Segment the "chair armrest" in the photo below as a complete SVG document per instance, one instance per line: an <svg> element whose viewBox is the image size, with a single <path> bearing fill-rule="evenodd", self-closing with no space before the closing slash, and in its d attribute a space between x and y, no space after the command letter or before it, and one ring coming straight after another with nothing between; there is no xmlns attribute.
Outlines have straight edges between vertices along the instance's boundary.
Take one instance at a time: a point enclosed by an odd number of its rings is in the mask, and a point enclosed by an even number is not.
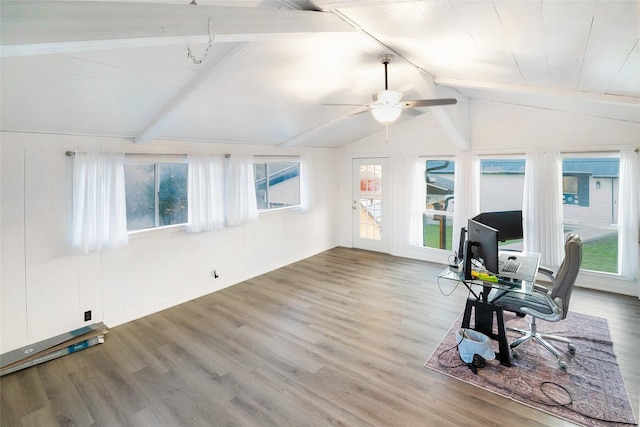
<svg viewBox="0 0 640 427"><path fill-rule="evenodd" d="M552 313L549 314L540 312L530 307L520 307L520 312L531 315L531 316L542 319L546 321L555 322L561 320L563 316L562 308L551 298L549 294L545 292L541 292L540 295L545 301L552 310Z"/></svg>
<svg viewBox="0 0 640 427"><path fill-rule="evenodd" d="M539 267L538 272L544 276L549 280L549 283L546 282L546 280L542 279L543 283L535 282L533 288L540 292L546 293L550 292L550 291L553 286L555 278L554 273L551 269L544 267Z"/></svg>
<svg viewBox="0 0 640 427"><path fill-rule="evenodd" d="M543 274L551 278L553 278L555 273L554 272L554 271L546 267L541 266L538 268L538 272Z"/></svg>
<svg viewBox="0 0 640 427"><path fill-rule="evenodd" d="M543 293L547 293L550 292L550 288L544 285L538 283L534 283L533 286L533 290L536 291Z"/></svg>

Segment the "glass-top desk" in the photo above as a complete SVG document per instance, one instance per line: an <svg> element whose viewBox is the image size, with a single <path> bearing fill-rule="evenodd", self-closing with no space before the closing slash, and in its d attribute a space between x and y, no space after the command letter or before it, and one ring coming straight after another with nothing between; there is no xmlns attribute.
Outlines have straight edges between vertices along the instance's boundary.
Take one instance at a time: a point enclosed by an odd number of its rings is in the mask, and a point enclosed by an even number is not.
<svg viewBox="0 0 640 427"><path fill-rule="evenodd" d="M512 362L511 353L506 335L502 309L494 303L507 293L531 294L538 269L540 260L540 253L501 251L499 255L499 266L502 267L509 257L514 257L522 264L517 272L511 273L503 272L497 277L497 281L487 281L478 279L466 280L463 271L447 267L437 278L463 283L468 289L473 298L470 296L467 301L461 327L473 329L486 335L498 342L499 350L495 357L504 365L511 366ZM494 331L493 323L494 319L494 313L497 324L497 335ZM471 314L474 314L473 326L471 326ZM478 293L478 287L483 288Z"/></svg>

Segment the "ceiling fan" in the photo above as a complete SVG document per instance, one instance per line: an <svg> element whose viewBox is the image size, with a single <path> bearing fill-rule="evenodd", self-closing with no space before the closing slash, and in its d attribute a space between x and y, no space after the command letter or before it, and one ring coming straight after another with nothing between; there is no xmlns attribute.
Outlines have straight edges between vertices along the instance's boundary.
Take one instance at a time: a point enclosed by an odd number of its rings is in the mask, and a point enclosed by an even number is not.
<svg viewBox="0 0 640 427"><path fill-rule="evenodd" d="M402 101L402 92L389 90L388 89L387 65L394 60L394 55L390 54L383 54L378 56L378 60L384 65L385 71L385 89L373 94L373 102L366 104L328 104L331 105L348 105L368 107L375 119L388 125L398 119L403 109L418 107L424 107L456 104L457 100L453 98L430 99L424 100L412 100Z"/></svg>

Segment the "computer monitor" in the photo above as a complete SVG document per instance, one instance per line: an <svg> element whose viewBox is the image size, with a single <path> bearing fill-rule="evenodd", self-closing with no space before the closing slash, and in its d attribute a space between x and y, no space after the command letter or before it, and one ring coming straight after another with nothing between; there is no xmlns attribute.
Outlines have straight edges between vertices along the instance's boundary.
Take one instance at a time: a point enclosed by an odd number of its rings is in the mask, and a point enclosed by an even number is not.
<svg viewBox="0 0 640 427"><path fill-rule="evenodd" d="M481 261L487 271L494 274L498 274L499 263L498 250L498 230L473 219L469 219L467 229L468 237L468 241L470 256Z"/></svg>
<svg viewBox="0 0 640 427"><path fill-rule="evenodd" d="M513 211L485 212L480 214L472 219L476 221L498 230L498 241L515 240L523 239L523 223L522 210L515 210Z"/></svg>

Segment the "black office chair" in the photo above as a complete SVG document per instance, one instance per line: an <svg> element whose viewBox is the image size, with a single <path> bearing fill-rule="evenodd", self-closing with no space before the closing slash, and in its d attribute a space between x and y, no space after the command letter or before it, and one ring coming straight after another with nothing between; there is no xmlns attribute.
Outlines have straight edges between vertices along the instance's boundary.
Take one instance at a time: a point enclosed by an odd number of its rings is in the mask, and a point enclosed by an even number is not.
<svg viewBox="0 0 640 427"><path fill-rule="evenodd" d="M531 316L530 329L526 330L513 328L506 329L518 332L524 335L510 344L513 357L518 357L517 348L524 343L532 339L540 344L555 356L561 370L566 371L567 365L559 351L546 340L552 340L566 343L571 354L575 354L576 348L568 338L537 332L536 318L551 322L556 322L567 317L571 294L581 265L582 257L582 241L579 235L571 233L567 237L565 243L565 256L556 273L549 269L542 267L538 271L549 277L553 285L551 289L535 283L532 295L509 293L497 299L494 304L498 305L504 310Z"/></svg>

